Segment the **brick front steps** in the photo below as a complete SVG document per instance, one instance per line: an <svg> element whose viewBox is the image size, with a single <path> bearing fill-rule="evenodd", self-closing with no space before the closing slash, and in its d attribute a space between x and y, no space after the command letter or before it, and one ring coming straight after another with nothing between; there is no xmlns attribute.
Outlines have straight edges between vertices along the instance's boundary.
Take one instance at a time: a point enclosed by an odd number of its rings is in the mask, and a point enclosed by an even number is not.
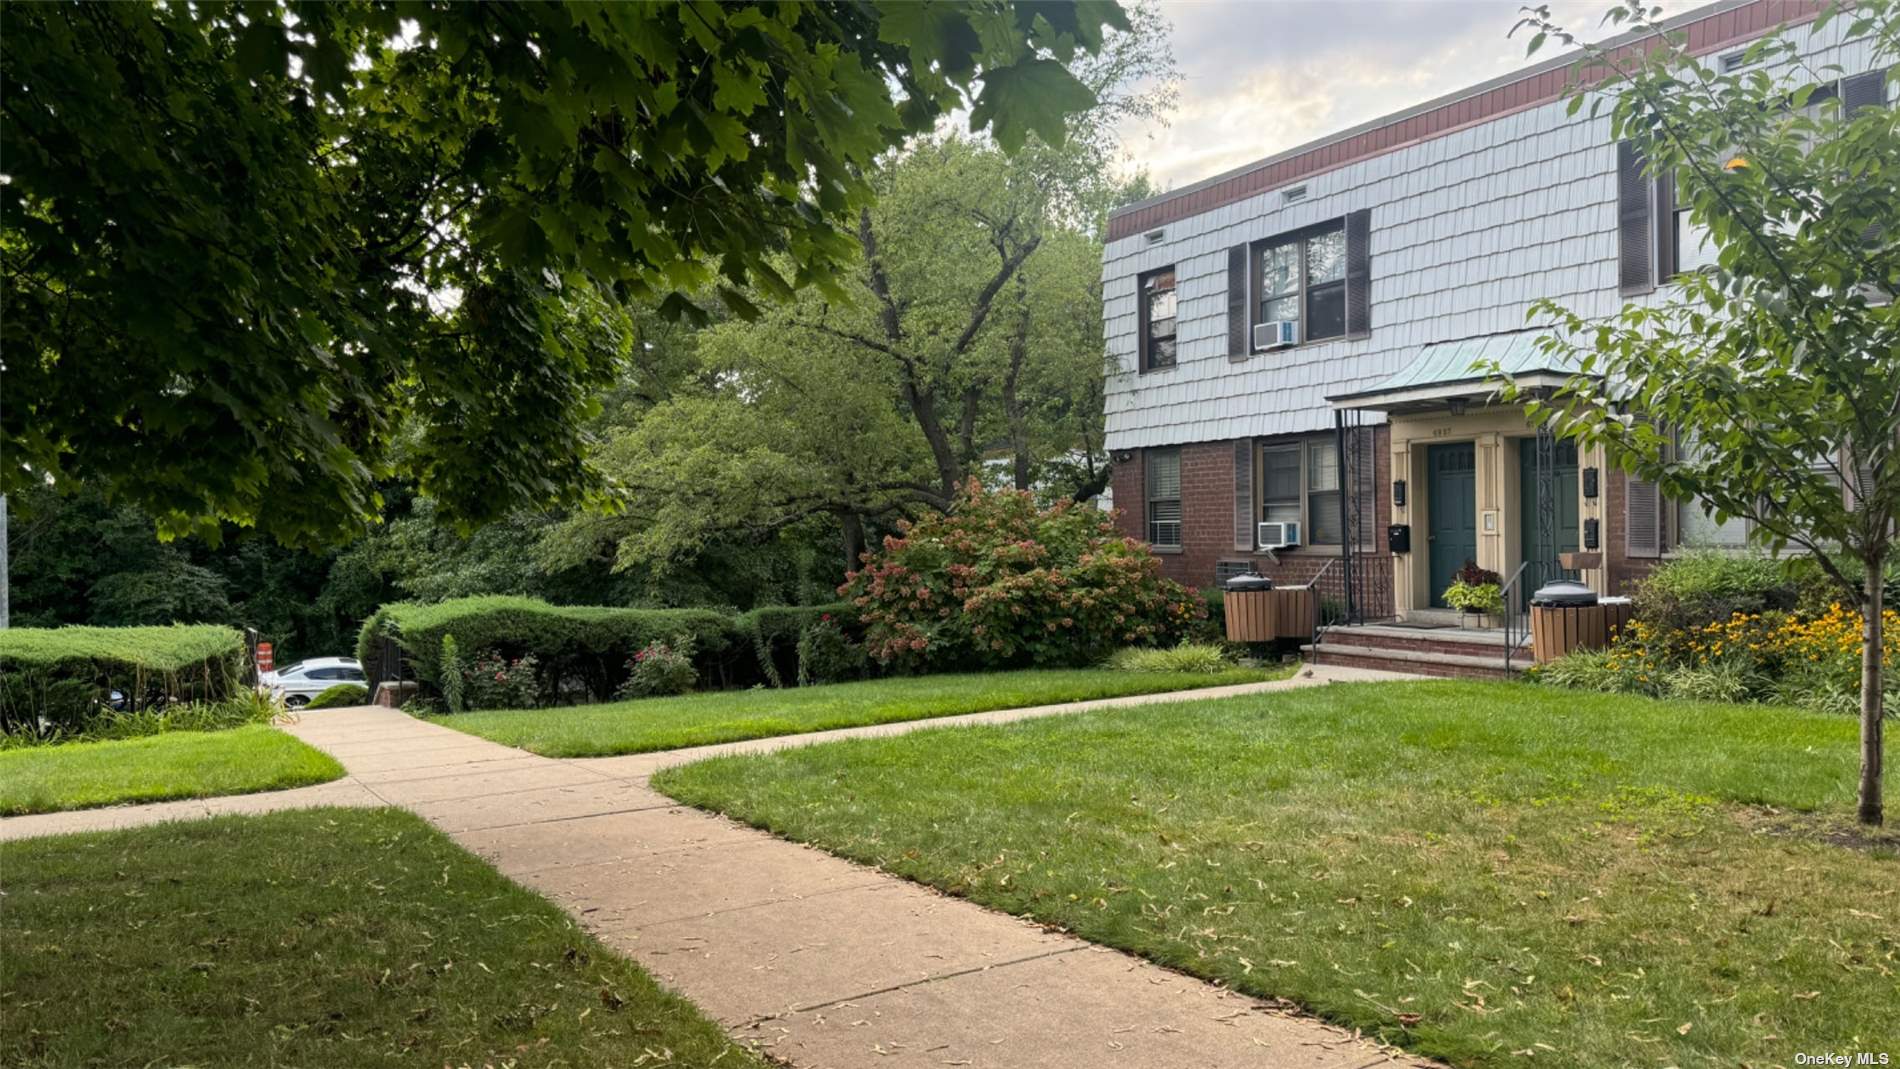
<svg viewBox="0 0 1900 1069"><path fill-rule="evenodd" d="M1528 641L1518 649L1508 670L1504 664L1505 638L1501 630L1462 630L1455 628L1420 628L1390 625L1367 625L1323 628L1314 643L1301 647L1309 663L1461 678L1514 679L1532 662Z"/></svg>

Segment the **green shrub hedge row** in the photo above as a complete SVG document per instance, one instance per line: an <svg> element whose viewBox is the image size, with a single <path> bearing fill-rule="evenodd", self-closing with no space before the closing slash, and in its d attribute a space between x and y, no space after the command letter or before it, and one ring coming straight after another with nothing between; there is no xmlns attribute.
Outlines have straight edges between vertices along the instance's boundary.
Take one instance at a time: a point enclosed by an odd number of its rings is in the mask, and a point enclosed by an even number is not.
<svg viewBox="0 0 1900 1069"><path fill-rule="evenodd" d="M782 685L796 679L796 644L803 627L829 613L847 613L849 606L768 607L741 614L705 609L649 609L591 606L558 606L533 598L486 595L427 604L401 602L383 606L365 622L358 642L357 657L374 677L379 664L378 649L384 638L396 643L410 673L428 689L439 688L442 638L451 635L465 659L487 649L512 659L531 654L537 659L543 703L586 698L607 701L628 676L627 662L638 648L683 634L692 638L701 681L708 686Z"/></svg>
<svg viewBox="0 0 1900 1069"><path fill-rule="evenodd" d="M302 708L306 711L310 711L334 708L360 706L368 704L370 695L367 687L354 683L339 683L324 690L314 697Z"/></svg>
<svg viewBox="0 0 1900 1069"><path fill-rule="evenodd" d="M241 691L245 651L242 634L235 629L210 625L175 625L167 627L67 627L52 629L17 628L0 631L0 730L83 732L90 720L109 710L111 692L119 691L126 712L179 702L217 702Z"/></svg>

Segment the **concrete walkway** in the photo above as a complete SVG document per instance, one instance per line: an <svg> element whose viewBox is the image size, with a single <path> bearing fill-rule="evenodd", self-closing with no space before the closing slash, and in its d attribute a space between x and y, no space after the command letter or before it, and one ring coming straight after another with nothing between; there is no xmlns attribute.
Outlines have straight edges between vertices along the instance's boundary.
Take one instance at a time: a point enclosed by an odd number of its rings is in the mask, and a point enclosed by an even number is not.
<svg viewBox="0 0 1900 1069"><path fill-rule="evenodd" d="M792 1065L817 1067L954 1066L1298 1067L1348 1069L1420 1063L1319 1022L681 805L645 784L657 767L719 752L755 752L835 738L1011 720L1095 708L1383 677L1353 670L1305 670L1292 680L1183 695L1149 696L862 728L633 757L565 761L535 756L383 709L361 708L310 713L287 730L341 760L349 778L321 787L234 799L58 814L0 820L0 838L300 805L391 804L414 810L512 878L562 904L602 941L630 956L738 1035Z"/></svg>

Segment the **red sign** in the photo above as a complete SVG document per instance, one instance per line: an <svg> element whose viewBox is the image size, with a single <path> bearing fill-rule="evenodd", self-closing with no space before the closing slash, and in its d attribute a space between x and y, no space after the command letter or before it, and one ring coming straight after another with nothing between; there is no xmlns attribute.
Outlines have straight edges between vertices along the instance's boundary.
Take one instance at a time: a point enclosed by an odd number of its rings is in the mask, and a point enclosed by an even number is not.
<svg viewBox="0 0 1900 1069"><path fill-rule="evenodd" d="M273 648L271 643L261 641L257 646L256 659L258 672L270 672L274 670Z"/></svg>

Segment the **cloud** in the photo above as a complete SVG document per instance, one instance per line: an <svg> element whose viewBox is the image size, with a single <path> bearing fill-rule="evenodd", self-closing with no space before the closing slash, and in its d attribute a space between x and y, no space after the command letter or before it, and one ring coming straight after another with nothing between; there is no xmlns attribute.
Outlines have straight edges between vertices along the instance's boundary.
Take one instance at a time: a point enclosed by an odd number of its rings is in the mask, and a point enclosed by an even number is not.
<svg viewBox="0 0 1900 1069"><path fill-rule="evenodd" d="M1524 66L1526 37L1508 35L1520 16L1520 0L1172 0L1162 0L1162 10L1174 25L1173 46L1181 72L1180 104L1167 123L1141 124L1122 130L1130 170L1145 168L1164 189L1184 185ZM1606 0L1557 0L1550 5L1560 21L1583 30L1595 28Z"/></svg>

